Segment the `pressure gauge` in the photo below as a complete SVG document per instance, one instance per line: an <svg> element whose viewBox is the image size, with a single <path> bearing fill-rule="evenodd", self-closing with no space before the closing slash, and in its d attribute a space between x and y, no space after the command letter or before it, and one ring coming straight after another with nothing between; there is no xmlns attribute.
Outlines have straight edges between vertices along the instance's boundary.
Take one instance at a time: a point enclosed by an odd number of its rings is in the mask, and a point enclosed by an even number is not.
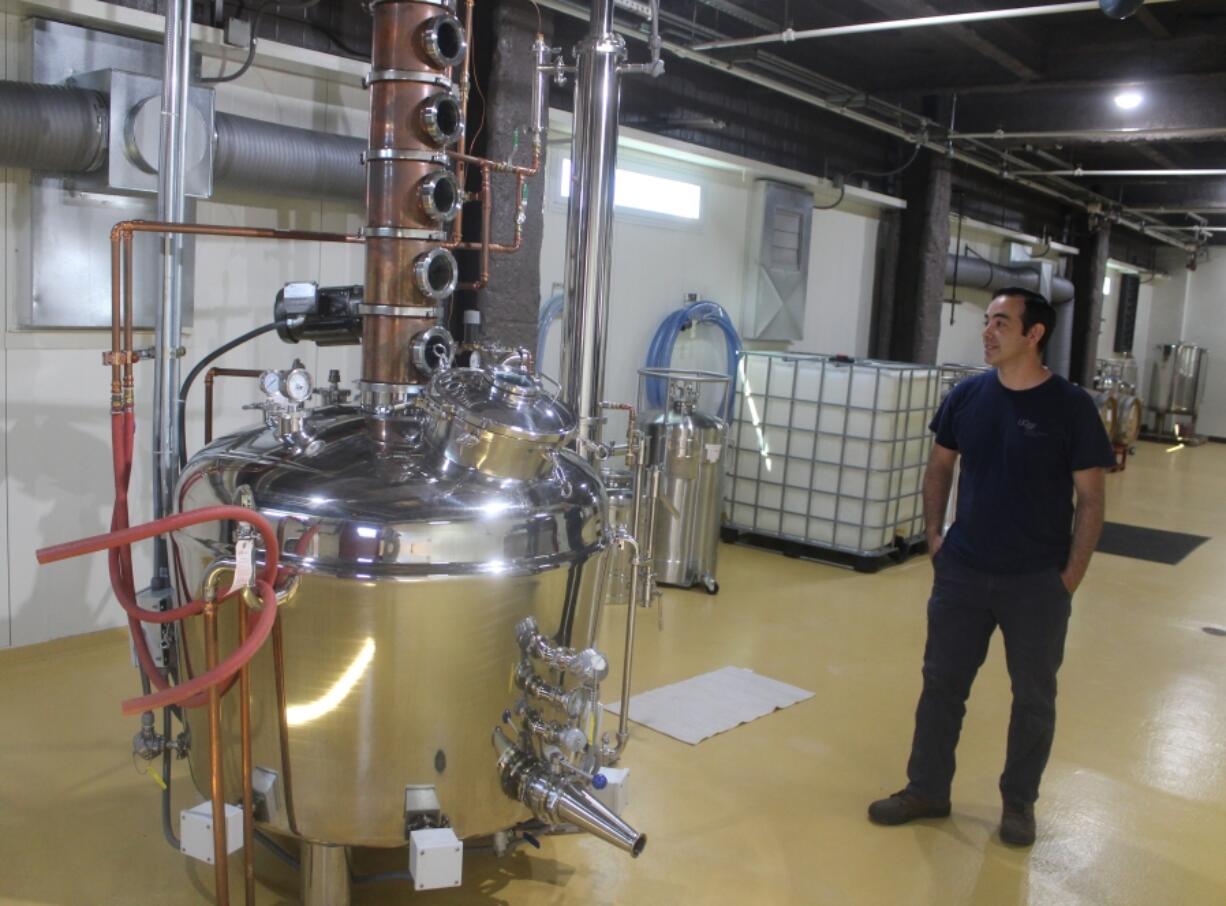
<svg viewBox="0 0 1226 906"><path fill-rule="evenodd" d="M281 393L291 401L297 403L303 403L310 399L313 387L311 377L305 369L295 368L286 372L281 382Z"/></svg>
<svg viewBox="0 0 1226 906"><path fill-rule="evenodd" d="M269 370L262 373L260 377L260 385L261 389L266 395L271 397L280 394L281 375L276 371Z"/></svg>

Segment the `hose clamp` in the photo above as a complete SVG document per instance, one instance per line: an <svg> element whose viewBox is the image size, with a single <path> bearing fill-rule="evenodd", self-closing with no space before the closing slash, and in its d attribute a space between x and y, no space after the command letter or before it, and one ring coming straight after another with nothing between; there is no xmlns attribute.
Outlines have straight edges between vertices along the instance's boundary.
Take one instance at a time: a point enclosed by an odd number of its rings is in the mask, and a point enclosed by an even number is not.
<svg viewBox="0 0 1226 906"><path fill-rule="evenodd" d="M368 316L398 317L418 319L438 319L440 310L436 307L410 306L399 306L365 303L358 306L359 315Z"/></svg>
<svg viewBox="0 0 1226 906"><path fill-rule="evenodd" d="M446 233L432 230L416 229L393 227L375 227L369 226L361 228L360 235L368 239L389 239L412 240L434 242L443 242L446 238Z"/></svg>
<svg viewBox="0 0 1226 906"><path fill-rule="evenodd" d="M455 0L368 0L368 7L373 10L376 7L385 3L392 2L411 2L426 5L435 6L454 11L455 7Z"/></svg>
<svg viewBox="0 0 1226 906"><path fill-rule="evenodd" d="M436 73L395 69L383 69L379 70L371 70L363 79L364 88L376 83L387 81L394 81L415 82L433 85L451 90L453 86L452 80Z"/></svg>
<svg viewBox="0 0 1226 906"><path fill-rule="evenodd" d="M375 161L409 161L430 163L444 165L448 164L448 157L444 152L412 149L388 148L371 148L362 153L362 162Z"/></svg>

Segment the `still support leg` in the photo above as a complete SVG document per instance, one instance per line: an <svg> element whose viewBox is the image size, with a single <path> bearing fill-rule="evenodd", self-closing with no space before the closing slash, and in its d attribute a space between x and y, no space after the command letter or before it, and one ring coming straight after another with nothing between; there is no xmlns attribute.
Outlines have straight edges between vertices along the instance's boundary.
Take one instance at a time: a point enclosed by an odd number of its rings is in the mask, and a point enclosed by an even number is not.
<svg viewBox="0 0 1226 906"><path fill-rule="evenodd" d="M302 844L301 860L302 906L350 906L351 901L349 872L345 847L306 842Z"/></svg>

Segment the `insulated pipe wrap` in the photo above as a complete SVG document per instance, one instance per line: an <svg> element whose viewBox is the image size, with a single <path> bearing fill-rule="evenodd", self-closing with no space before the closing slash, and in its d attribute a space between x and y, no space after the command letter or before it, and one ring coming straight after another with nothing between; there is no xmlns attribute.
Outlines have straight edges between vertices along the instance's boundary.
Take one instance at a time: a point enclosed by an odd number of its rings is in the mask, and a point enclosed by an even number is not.
<svg viewBox="0 0 1226 906"><path fill-rule="evenodd" d="M96 170L106 158L109 127L108 101L104 95L96 91L59 86L0 81L0 166L26 168L67 173L81 173Z"/></svg>
<svg viewBox="0 0 1226 906"><path fill-rule="evenodd" d="M247 191L263 195L329 199L359 204L365 192L365 175L361 160L367 142L361 139L278 125L230 114L218 113L215 118L215 143L214 178L217 185L229 190Z"/></svg>
<svg viewBox="0 0 1226 906"><path fill-rule="evenodd" d="M1009 287L1017 287L1040 292L1040 275L1037 269L1023 265L1019 266L1002 265L969 256L958 256L949 252L946 263L945 278L946 285L953 284L956 267L957 284L963 287L993 291ZM1056 304L1071 301L1075 295L1072 281L1059 276L1053 276L1050 302Z"/></svg>

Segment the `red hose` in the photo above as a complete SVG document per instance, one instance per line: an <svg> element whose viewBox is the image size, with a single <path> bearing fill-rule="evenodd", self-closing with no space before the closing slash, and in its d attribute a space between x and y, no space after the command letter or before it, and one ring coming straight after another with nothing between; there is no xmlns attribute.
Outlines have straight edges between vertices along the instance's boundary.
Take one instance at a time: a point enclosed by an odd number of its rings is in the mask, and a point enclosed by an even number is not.
<svg viewBox="0 0 1226 906"><path fill-rule="evenodd" d="M233 677L254 655L271 631L276 615L276 596L271 583L277 574L279 559L275 531L266 518L254 510L232 505L212 506L169 516L135 527L127 527L126 493L131 461L131 418L117 413L113 420L113 437L117 431L127 434L116 438L116 504L113 512L111 532L41 549L36 552L38 562L45 564L108 549L113 589L127 614L137 656L142 668L158 691L150 695L125 701L122 707L126 715L170 704L194 707L203 704L208 689ZM169 611L152 611L140 608L136 601L132 579L130 544L205 522L226 519L249 523L264 537L265 562L256 586L265 604L248 639L216 667L181 685L171 686L158 669L149 651L140 622L165 623L199 613L206 603L198 600Z"/></svg>
<svg viewBox="0 0 1226 906"><path fill-rule="evenodd" d="M127 700L122 703L122 711L126 716L174 704L190 705L190 700L207 692L210 687L221 684L235 675L257 652L271 632L277 615L276 593L272 586L262 578L254 583L264 605L249 637L218 665L193 679L179 685L160 690L149 695Z"/></svg>

